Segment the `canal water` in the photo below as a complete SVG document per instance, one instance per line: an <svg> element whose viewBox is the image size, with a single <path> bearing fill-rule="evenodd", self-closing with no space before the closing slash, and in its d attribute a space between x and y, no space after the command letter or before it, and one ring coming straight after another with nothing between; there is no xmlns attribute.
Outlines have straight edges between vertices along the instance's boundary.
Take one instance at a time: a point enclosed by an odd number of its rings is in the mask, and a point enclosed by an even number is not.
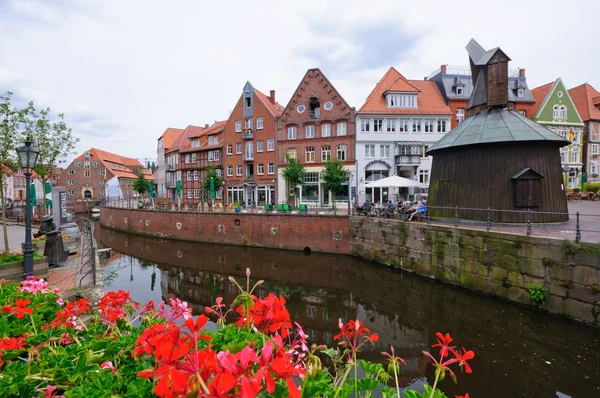
<svg viewBox="0 0 600 398"><path fill-rule="evenodd" d="M434 369L422 352L435 343L435 332L451 332L456 344L475 351L476 356L472 362L473 374L458 374L457 386L448 378L441 383L442 390L450 397L468 392L473 397L600 397L600 330L487 297L347 256L184 242L154 239L107 230L100 227L97 231L97 238L103 246L113 248L112 255L103 268L106 290L129 290L136 301L153 300L157 303L170 298L179 298L188 302L196 315L221 296L228 305L237 294L237 287L226 279L231 275L243 282L246 267L251 268L253 281L264 278L265 282L255 294L262 297L271 292L285 297L292 318L300 323L312 341L321 344L333 345L333 337L338 331L338 319L359 319L381 336L377 346L368 348L363 354L363 358L382 361L381 352L393 346L408 365L402 368L401 384L417 386L433 381Z"/></svg>

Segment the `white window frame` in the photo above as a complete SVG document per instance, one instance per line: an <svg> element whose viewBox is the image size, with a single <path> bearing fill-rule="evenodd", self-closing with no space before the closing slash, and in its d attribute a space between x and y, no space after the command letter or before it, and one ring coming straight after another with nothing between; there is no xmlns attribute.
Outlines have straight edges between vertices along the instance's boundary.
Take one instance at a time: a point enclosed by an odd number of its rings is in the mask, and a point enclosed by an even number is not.
<svg viewBox="0 0 600 398"><path fill-rule="evenodd" d="M199 173L196 169L194 172L193 170L193 179L194 181L198 181L199 179Z"/></svg>
<svg viewBox="0 0 600 398"><path fill-rule="evenodd" d="M191 171L187 171L186 174L186 181L192 181L192 173Z"/></svg>
<svg viewBox="0 0 600 398"><path fill-rule="evenodd" d="M188 199L192 199L193 191L192 189L187 189L187 197Z"/></svg>
<svg viewBox="0 0 600 398"><path fill-rule="evenodd" d="M291 159L296 159L297 161L297 149L295 148L288 148L286 159L286 163L288 158Z"/></svg>
<svg viewBox="0 0 600 398"><path fill-rule="evenodd" d="M315 126L313 125L307 125L305 128L305 138L309 139L310 138L315 138Z"/></svg>
<svg viewBox="0 0 600 398"><path fill-rule="evenodd" d="M389 133L396 133L397 129L397 119L386 119L386 123L385 121L386 127L386 131Z"/></svg>
<svg viewBox="0 0 600 398"><path fill-rule="evenodd" d="M331 146L329 145L323 145L325 146L321 146L321 160L322 162L326 162L327 160L331 160Z"/></svg>
<svg viewBox="0 0 600 398"><path fill-rule="evenodd" d="M380 144L380 157L383 158L389 158L390 156L390 145L388 144Z"/></svg>
<svg viewBox="0 0 600 398"><path fill-rule="evenodd" d="M196 188L193 190L194 198L195 199L199 199L200 197L200 189Z"/></svg>
<svg viewBox="0 0 600 398"><path fill-rule="evenodd" d="M331 135L331 124L324 124L320 127L322 127L321 132L322 137L330 137Z"/></svg>
<svg viewBox="0 0 600 398"><path fill-rule="evenodd" d="M315 147L313 146L307 146L309 147L305 147L305 162L308 163L314 163L315 161ZM309 154L311 155L309 158Z"/></svg>
<svg viewBox="0 0 600 398"><path fill-rule="evenodd" d="M517 97L520 98L524 98L524 89L518 89L517 92Z"/></svg>
<svg viewBox="0 0 600 398"><path fill-rule="evenodd" d="M383 133L383 119L373 119L373 132L376 133Z"/></svg>
<svg viewBox="0 0 600 398"><path fill-rule="evenodd" d="M197 163L197 153L192 153L191 156L191 163Z"/></svg>
<svg viewBox="0 0 600 398"><path fill-rule="evenodd" d="M399 119L399 125L398 132L401 133L409 133L410 125L409 120L405 119Z"/></svg>
<svg viewBox="0 0 600 398"><path fill-rule="evenodd" d="M242 176L243 169L241 164L237 164L236 167L236 176Z"/></svg>
<svg viewBox="0 0 600 398"><path fill-rule="evenodd" d="M251 130L253 126L253 119L251 118L247 119L245 119L245 127L246 129L250 129Z"/></svg>
<svg viewBox="0 0 600 398"><path fill-rule="evenodd" d="M208 151L208 162L212 162L214 159L214 155L213 151Z"/></svg>
<svg viewBox="0 0 600 398"><path fill-rule="evenodd" d="M228 165L227 168L227 175L228 177L232 177L233 175L233 165Z"/></svg>
<svg viewBox="0 0 600 398"><path fill-rule="evenodd" d="M263 128L263 117L258 117L257 120L256 126L257 130L262 130Z"/></svg>
<svg viewBox="0 0 600 398"><path fill-rule="evenodd" d="M415 133L421 133L422 131L422 120L414 120L413 118L412 123L412 132Z"/></svg>
<svg viewBox="0 0 600 398"><path fill-rule="evenodd" d="M242 154L242 144L241 142L237 142L236 145L236 155Z"/></svg>
<svg viewBox="0 0 600 398"><path fill-rule="evenodd" d="M336 130L337 136L346 136L347 134L347 132L346 127L347 127L346 123L338 123L336 127Z"/></svg>
<svg viewBox="0 0 600 398"><path fill-rule="evenodd" d="M258 140L257 143L257 152L264 152L264 141L262 140Z"/></svg>
<svg viewBox="0 0 600 398"><path fill-rule="evenodd" d="M553 119L559 119L560 117L560 109L559 105L554 105L553 108Z"/></svg>
<svg viewBox="0 0 600 398"><path fill-rule="evenodd" d="M190 164L190 154L185 154L184 160L185 158L185 164Z"/></svg>
<svg viewBox="0 0 600 398"><path fill-rule="evenodd" d="M268 163L268 173L269 175L273 175L274 173L274 163Z"/></svg>
<svg viewBox="0 0 600 398"><path fill-rule="evenodd" d="M232 144L227 144L226 150L227 155L232 155L233 153L233 149Z"/></svg>
<svg viewBox="0 0 600 398"><path fill-rule="evenodd" d="M598 155L599 153L599 144L595 143L591 144L591 154L594 155Z"/></svg>
<svg viewBox="0 0 600 398"><path fill-rule="evenodd" d="M375 145L373 144L365 144L365 158L374 158L375 156Z"/></svg>
<svg viewBox="0 0 600 398"><path fill-rule="evenodd" d="M347 159L348 150L348 146L344 144L341 144L337 146L336 157L337 160L346 161ZM342 156L339 155L341 154Z"/></svg>
<svg viewBox="0 0 600 398"><path fill-rule="evenodd" d="M235 132L241 132L242 130L242 122L241 120L237 120L235 123Z"/></svg>
<svg viewBox="0 0 600 398"><path fill-rule="evenodd" d="M370 131L370 119L361 119L360 122L361 128L361 132L369 133Z"/></svg>
<svg viewBox="0 0 600 398"><path fill-rule="evenodd" d="M214 161L219 161L220 159L220 151L218 150L213 151L214 153Z"/></svg>
<svg viewBox="0 0 600 398"><path fill-rule="evenodd" d="M440 133L444 133L446 132L446 128L447 124L445 120L438 120L437 123L437 132Z"/></svg>
<svg viewBox="0 0 600 398"><path fill-rule="evenodd" d="M459 124L465 120L465 111L466 110L458 108L456 112L456 116L457 124Z"/></svg>
<svg viewBox="0 0 600 398"><path fill-rule="evenodd" d="M570 163L579 163L580 161L580 152L576 151L571 151L569 157ZM574 159L575 156L575 161Z"/></svg>
<svg viewBox="0 0 600 398"><path fill-rule="evenodd" d="M297 139L297 128L295 127L288 127L288 140Z"/></svg>
<svg viewBox="0 0 600 398"><path fill-rule="evenodd" d="M598 174L599 166L599 161L591 161L590 164L590 173L593 174Z"/></svg>
<svg viewBox="0 0 600 398"><path fill-rule="evenodd" d="M463 86L457 86L456 89L456 95L459 96L463 96L464 88Z"/></svg>
<svg viewBox="0 0 600 398"><path fill-rule="evenodd" d="M264 164L262 163L258 163L257 168L257 175L264 175Z"/></svg>
<svg viewBox="0 0 600 398"><path fill-rule="evenodd" d="M274 139L268 139L267 142L267 152L274 151Z"/></svg>

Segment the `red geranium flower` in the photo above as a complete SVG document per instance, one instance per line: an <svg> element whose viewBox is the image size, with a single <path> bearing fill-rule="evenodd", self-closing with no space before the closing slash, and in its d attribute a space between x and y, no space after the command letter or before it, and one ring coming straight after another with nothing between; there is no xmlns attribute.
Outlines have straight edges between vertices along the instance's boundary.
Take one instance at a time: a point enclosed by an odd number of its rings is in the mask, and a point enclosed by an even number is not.
<svg viewBox="0 0 600 398"><path fill-rule="evenodd" d="M450 347L449 345L453 340L448 332L444 335L438 331L436 334L438 343L431 346L434 347L440 347L440 354L442 358L446 357L448 354L449 350L456 348L454 346Z"/></svg>
<svg viewBox="0 0 600 398"><path fill-rule="evenodd" d="M26 307L31 303L31 299L17 299L15 303L16 307L13 307L9 305L3 307L2 310L3 313L9 312L13 315L16 315L17 319L22 319L26 315L31 315L33 312L33 308Z"/></svg>

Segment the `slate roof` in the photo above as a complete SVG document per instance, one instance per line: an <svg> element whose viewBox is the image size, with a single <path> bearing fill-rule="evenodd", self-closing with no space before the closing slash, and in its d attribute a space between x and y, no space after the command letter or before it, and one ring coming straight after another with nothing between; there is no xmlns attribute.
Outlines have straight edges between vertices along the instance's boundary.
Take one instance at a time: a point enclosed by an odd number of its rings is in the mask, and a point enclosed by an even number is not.
<svg viewBox="0 0 600 398"><path fill-rule="evenodd" d="M441 150L472 145L513 142L554 142L558 147L567 146L570 142L548 129L528 119L517 112L507 109L493 109L488 112L481 112L468 118L428 149L427 154Z"/></svg>
<svg viewBox="0 0 600 398"><path fill-rule="evenodd" d="M570 96L581 117L582 121L586 122L590 120L595 120L600 121L600 110L594 105L595 99L600 96L600 93L593 87L587 83L568 90Z"/></svg>
<svg viewBox="0 0 600 398"><path fill-rule="evenodd" d="M366 100L362 107L358 110L358 114L381 114L414 115L451 115L452 113L450 109L446 104L444 99L434 81L414 80L405 79L395 68L391 67L377 84ZM384 94L398 79L401 79L417 90L417 108L388 108Z"/></svg>
<svg viewBox="0 0 600 398"><path fill-rule="evenodd" d="M476 66L482 66L487 64L497 51L503 51L498 47L497 47L487 51L483 49L479 43L472 38L467 45L466 48L470 58Z"/></svg>

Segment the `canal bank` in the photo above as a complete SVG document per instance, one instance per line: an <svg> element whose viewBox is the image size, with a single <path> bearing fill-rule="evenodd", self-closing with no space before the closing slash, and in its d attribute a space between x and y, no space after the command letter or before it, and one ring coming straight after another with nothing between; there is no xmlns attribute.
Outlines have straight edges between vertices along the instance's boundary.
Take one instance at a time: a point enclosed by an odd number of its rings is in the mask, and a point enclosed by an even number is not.
<svg viewBox="0 0 600 398"><path fill-rule="evenodd" d="M600 245L591 243L574 244L565 240L436 225L360 217L310 216L286 214L210 213L155 211L102 207L100 221L101 225L114 230L174 240L284 249L299 250L352 255L513 302L566 317L598 327L600 312ZM547 296L544 304L538 305L530 298L529 287L538 285Z"/></svg>

